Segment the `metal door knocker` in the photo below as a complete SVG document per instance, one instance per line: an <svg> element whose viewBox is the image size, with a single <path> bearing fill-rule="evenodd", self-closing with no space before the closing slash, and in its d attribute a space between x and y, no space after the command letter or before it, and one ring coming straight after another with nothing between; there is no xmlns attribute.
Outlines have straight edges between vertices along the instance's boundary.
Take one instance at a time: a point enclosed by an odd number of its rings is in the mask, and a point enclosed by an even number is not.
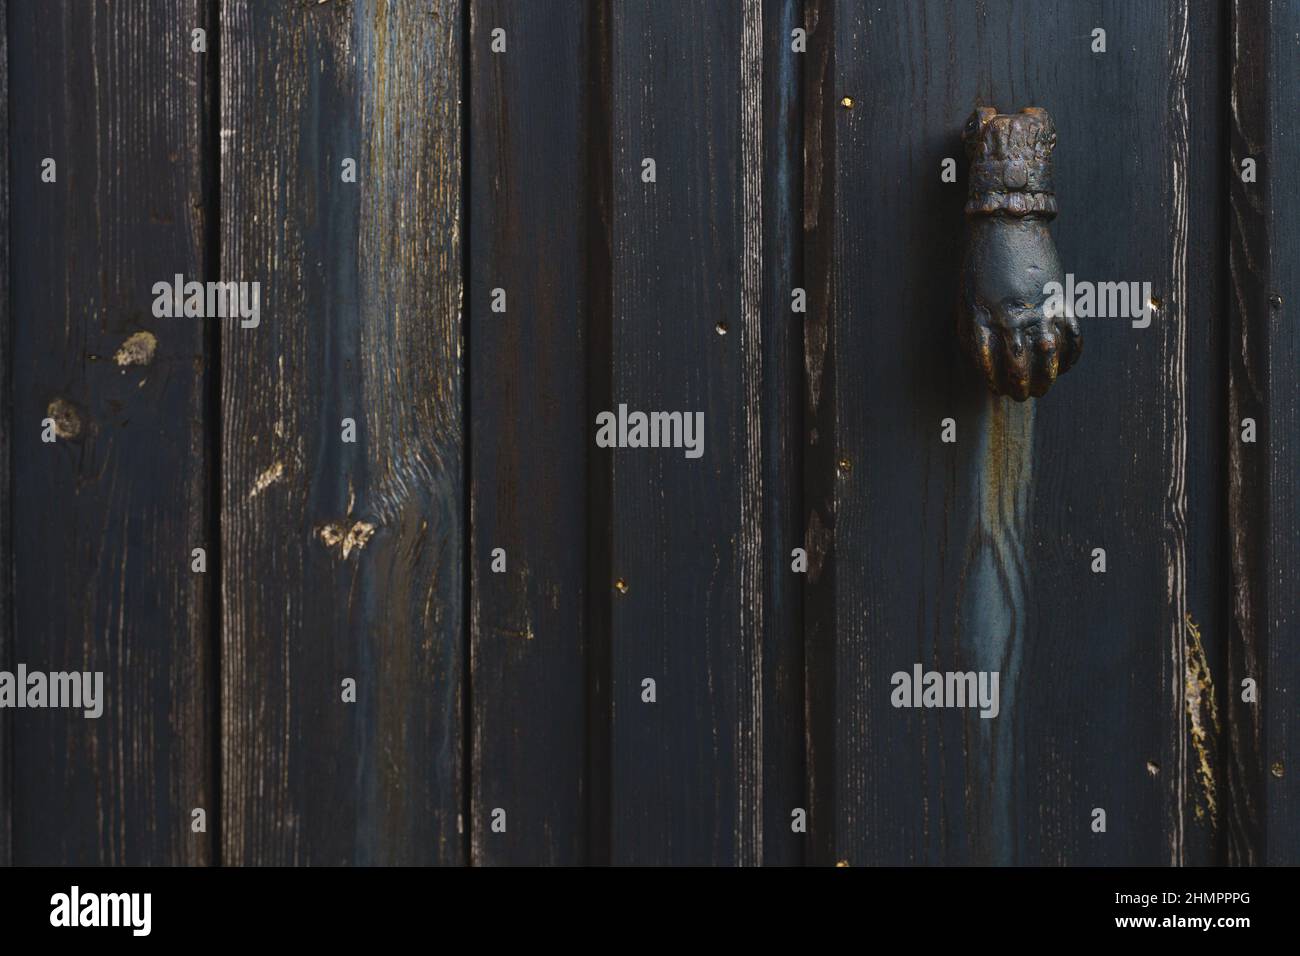
<svg viewBox="0 0 1300 956"><path fill-rule="evenodd" d="M970 163L969 192L965 212L968 222L967 248L962 271L958 329L960 340L981 370L992 392L1020 401L1045 394L1057 377L1075 364L1083 348L1079 327L1068 307L1059 315L1045 307L1047 283L1064 283L1062 269L1048 225L1058 212L1052 182L1052 151L1057 140L1054 126L1046 109L1030 107L1017 114L1000 114L992 107L979 107L964 128L963 138Z"/></svg>

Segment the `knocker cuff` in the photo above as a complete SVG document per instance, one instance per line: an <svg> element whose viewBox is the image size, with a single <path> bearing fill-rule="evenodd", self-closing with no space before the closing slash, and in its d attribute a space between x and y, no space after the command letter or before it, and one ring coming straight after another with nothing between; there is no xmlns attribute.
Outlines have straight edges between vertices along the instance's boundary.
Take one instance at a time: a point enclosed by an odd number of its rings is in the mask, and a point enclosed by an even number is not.
<svg viewBox="0 0 1300 956"><path fill-rule="evenodd" d="M1016 114L999 114L993 107L980 107L972 115L963 133L963 139L970 162L969 192L965 211L968 216L999 215L1018 217L1032 216L1051 219L1056 214L1051 155L1056 142L1056 131L1049 114L1043 109L1030 107Z"/></svg>

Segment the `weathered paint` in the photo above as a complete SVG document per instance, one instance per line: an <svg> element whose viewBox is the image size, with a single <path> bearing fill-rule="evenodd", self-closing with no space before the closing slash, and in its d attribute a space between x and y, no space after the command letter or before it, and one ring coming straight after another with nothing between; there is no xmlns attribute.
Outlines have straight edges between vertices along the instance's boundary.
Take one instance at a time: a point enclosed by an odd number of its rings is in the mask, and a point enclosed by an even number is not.
<svg viewBox="0 0 1300 956"><path fill-rule="evenodd" d="M3 361L12 369L12 393L5 389L5 433L12 456L12 549L12 640L4 640L5 659L45 670L102 670L106 713L94 721L61 710L2 717L13 745L0 761L15 771L3 784L14 809L12 861L21 864L202 864L214 861L214 835L189 832L190 808L216 809L214 611L215 576L190 572L190 549L208 546L213 488L210 415L211 357L202 319L157 320L150 309L152 283L178 273L201 279L210 261L214 148L209 136L213 90L205 60L189 51L190 28L214 30L209 3L196 0L94 4L57 2L8 5L7 124L7 278L12 319ZM41 163L46 156L57 160L57 181L41 182ZM42 443L42 418L54 418L55 443Z"/></svg>
<svg viewBox="0 0 1300 956"><path fill-rule="evenodd" d="M1233 865L1256 865L1269 859L1266 835L1290 833L1294 842L1300 829L1283 821L1281 830L1270 830L1273 803L1269 793L1280 788L1267 777L1268 744L1291 735L1268 732L1272 722L1287 723L1272 707L1272 691L1286 686L1269 666L1273 651L1272 633L1282 621L1270 612L1273 582L1289 580L1268 570L1289 551L1273 554L1272 516L1281 514L1270 482L1273 462L1289 441L1284 418L1288 402L1274 403L1273 394L1284 394L1295 377L1294 367L1280 381L1282 392L1274 393L1270 381L1274 348L1287 346L1286 325L1269 300L1286 286L1291 267L1273 272L1278 249L1286 256L1286 242L1296 238L1274 210L1286 208L1287 199L1272 188L1274 169L1286 169L1288 137L1275 125L1295 101L1284 82L1294 55L1286 43L1281 45L1282 60L1274 62L1275 32L1287 18L1281 4L1236 0L1230 6L1227 183L1230 196L1227 401L1220 431L1227 450L1227 505L1232 639L1228 642L1224 705L1227 730L1225 821L1226 856ZM1259 424L1259 445L1247 445L1240 440L1241 422L1249 416ZM1241 684L1246 678L1256 681L1259 699L1253 704L1241 700ZM1244 183L1240 171L1246 158L1257 162L1256 182ZM1294 475L1287 478L1282 488L1294 485Z"/></svg>
<svg viewBox="0 0 1300 956"><path fill-rule="evenodd" d="M996 864L1012 863L1017 840L1015 807L1024 804L1024 752L1016 743L1032 730L1020 719L1017 692L1029 629L1028 599L1032 583L1025 538L1029 527L1033 476L1034 403L1017 404L1010 399L989 395L984 397L973 425L977 447L972 475L972 502L957 600L960 653L951 669L999 672L999 718L986 720L973 713L966 719L973 808L970 822L983 857Z"/></svg>
<svg viewBox="0 0 1300 956"><path fill-rule="evenodd" d="M1 588L0 661L103 662L127 709L100 725L0 712L0 861L128 863L649 862L1295 862L1297 851L1296 569L1300 338L1294 330L1297 199L1269 179L1300 165L1293 123L1300 13L1281 3L1052 5L754 0L728 9L657 3L389 2L42 5L0 3L7 25L4 110L12 164L0 202L8 234L1 373L12 371L0 463L12 482L0 543L17 589ZM959 361L950 333L963 184L937 178L976 104L1048 106L1060 127L1058 241L1064 266L1084 279L1151 278L1160 310L1150 331L1093 322L1087 362L1032 407L996 405ZM591 448L593 412L618 402L707 411L705 465ZM175 274L265 282L261 327L151 320L149 283ZM888 674L914 663L1002 672L999 718L890 709ZM1102 62L1086 48L1096 21L1127 49ZM30 175L47 153L60 157L57 188ZM511 53L490 55L484 29L507 26ZM189 25L209 27L209 54L189 51ZM1254 188L1236 175L1245 155L1262 161ZM511 311L490 313L486 293L507 286ZM187 831L193 805L208 808L209 834ZM640 156L657 157L659 183L639 182ZM1108 836L1089 833L1091 807L1108 809ZM494 806L510 811L508 834L485 828ZM189 572L190 547L207 548L207 576ZM637 696L643 676L659 680L653 711ZM809 809L809 834L789 831L793 806ZM957 445L937 441L941 418L957 419ZM789 571L793 546L809 549L808 574ZM806 55L788 49L794 25L810 30ZM1258 444L1237 440L1243 416L1258 420ZM809 290L809 312L789 312L793 286ZM338 701L342 678L358 679L358 704ZM358 159L358 184L339 181L342 157ZM1093 546L1108 549L1108 573L1089 572ZM1260 703L1239 700L1245 676L1259 680ZM42 447L37 423L49 416L59 442ZM357 444L339 441L341 418L356 418ZM487 570L496 546L508 550L507 574Z"/></svg>
<svg viewBox="0 0 1300 956"><path fill-rule="evenodd" d="M1214 495L1217 360L1213 349L1189 350L1189 335L1213 329L1219 217L1212 187L1195 155L1214 154L1217 11L1197 7L1028 5L1004 0L962 8L940 3L814 3L806 76L824 92L808 113L807 264L819 318L808 322L807 525L830 532L805 639L831 710L813 713L813 774L826 857L869 862L1159 863L1207 861L1214 849L1208 830L1190 834L1183 617L1194 610L1217 642L1215 584L1221 578L1213 510L1187 507ZM1064 270L1092 280L1147 278L1164 304L1151 330L1108 319L1088 326L1088 358L1034 404L1032 482L1022 526L1004 546L1006 578L981 538L987 505L1018 484L1011 474L989 477L984 399L951 338L966 183L940 179L942 159L959 156L961 127L976 105L1046 107L1060 130L1054 170L1061 217L1053 226ZM989 729L951 712L898 712L889 705L889 674L919 661L940 669L970 669L967 652L1007 663L1012 701ZM1098 21L1134 52L1098 63L1087 42ZM1108 810L1110 838L1094 839L1089 814L1098 805ZM1088 556L1095 545L1108 551L1110 572L1092 575ZM944 418L957 421L957 444L939 442Z"/></svg>
<svg viewBox="0 0 1300 956"><path fill-rule="evenodd" d="M222 720L222 860L233 864L464 863L462 734L464 565L461 117L462 5L454 0L409 4L375 0L307 6L227 0L221 6L222 279L262 282L262 322L255 330L228 323L221 332ZM339 684L347 677L357 681L357 703L342 704ZM357 159L357 183L342 182L342 159ZM355 419L357 442L341 441L343 418Z"/></svg>
<svg viewBox="0 0 1300 956"><path fill-rule="evenodd" d="M1194 804L1196 817L1214 827L1218 826L1219 806L1217 795L1218 779L1214 757L1221 731L1213 678L1200 630L1189 614L1186 619L1186 666L1184 691L1190 741L1194 756L1194 777L1199 789Z"/></svg>
<svg viewBox="0 0 1300 956"><path fill-rule="evenodd" d="M0 583L0 647L0 668L11 671L15 665L12 608L12 532L11 507L12 496L11 441L12 422L10 369L12 352L9 258L9 241L0 241ZM13 737L9 714L0 713L0 866L13 864L13 792L12 767ZM0 0L0 156L8 157L9 104L8 17L8 0ZM0 182L0 237L10 236L9 177L7 173Z"/></svg>
<svg viewBox="0 0 1300 956"><path fill-rule="evenodd" d="M587 502L587 475L595 414L583 384L591 354L591 267L585 249L589 196L585 151L591 115L599 107L588 78L594 51L585 40L596 12L588 5L555 0L522 4L509 0L476 0L470 6L470 209L469 362L471 426L470 625L472 720L470 841L474 864L570 865L587 861L591 854L586 822L596 790L608 787L608 759L591 775L587 765L587 683L593 636L587 621L587 523L606 519ZM490 832L490 813L496 807L509 810L506 833ZM491 311L492 289L507 291L507 313ZM491 32L506 30L507 53L491 52ZM505 572L490 570L496 547L505 550Z"/></svg>
<svg viewBox="0 0 1300 956"><path fill-rule="evenodd" d="M612 609L611 859L621 863L757 863L762 861L764 712L762 567L774 557L762 548L759 503L762 485L759 384L763 366L760 320L762 189L751 177L761 149L761 4L753 0L736 10L710 5L619 3L612 5L613 97L613 393L635 408L704 412L706 456L695 463L677 455L615 453L612 492L612 572L628 582ZM657 704L642 704L638 688L645 677L659 681ZM658 182L648 185L639 178L644 156L657 162Z"/></svg>

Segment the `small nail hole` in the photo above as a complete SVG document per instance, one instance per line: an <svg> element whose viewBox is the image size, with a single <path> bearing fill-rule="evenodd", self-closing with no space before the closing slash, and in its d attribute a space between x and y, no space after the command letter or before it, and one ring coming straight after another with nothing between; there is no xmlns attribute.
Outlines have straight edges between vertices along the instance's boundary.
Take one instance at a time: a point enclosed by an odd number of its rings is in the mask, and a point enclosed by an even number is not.
<svg viewBox="0 0 1300 956"><path fill-rule="evenodd" d="M726 324L722 322L718 322L715 326L716 333L720 336L724 336L728 333L728 328Z"/></svg>
<svg viewBox="0 0 1300 956"><path fill-rule="evenodd" d="M619 578L614 583L614 588L620 593L625 595L628 591L628 585L625 579Z"/></svg>

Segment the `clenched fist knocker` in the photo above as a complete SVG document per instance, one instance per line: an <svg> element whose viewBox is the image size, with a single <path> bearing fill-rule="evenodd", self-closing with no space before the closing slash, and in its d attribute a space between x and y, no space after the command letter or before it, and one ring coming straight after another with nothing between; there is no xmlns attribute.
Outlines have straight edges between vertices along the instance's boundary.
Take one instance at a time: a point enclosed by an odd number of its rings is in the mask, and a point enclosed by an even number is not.
<svg viewBox="0 0 1300 956"><path fill-rule="evenodd" d="M1077 361L1083 347L1078 325L1068 309L1047 308L1047 283L1064 283L1062 270L1048 224L1058 212L1053 189L1051 154L1056 141L1055 128L1046 110L1028 107L1018 114L999 114L991 107L979 107L970 119L962 135L970 162L970 187L965 212L968 219L968 244L962 271L958 329L963 345L981 369L992 392L1020 401L1045 394L1054 381Z"/></svg>

